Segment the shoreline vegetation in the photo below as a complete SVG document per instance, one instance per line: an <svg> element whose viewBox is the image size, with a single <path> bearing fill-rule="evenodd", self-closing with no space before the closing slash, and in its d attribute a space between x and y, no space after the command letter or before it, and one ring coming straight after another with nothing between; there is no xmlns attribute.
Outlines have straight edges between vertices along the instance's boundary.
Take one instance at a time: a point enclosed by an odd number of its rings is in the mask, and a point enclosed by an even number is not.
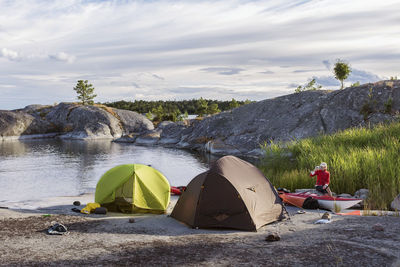
<svg viewBox="0 0 400 267"><path fill-rule="evenodd" d="M361 188L369 188L369 196L366 202L365 209L379 209L386 210L390 209L390 204L400 191L400 122L393 122L389 124L379 124L373 127L347 129L330 135L323 135L285 143L281 142L272 142L263 146L265 153L258 166L276 187L282 187L292 190L299 188L313 188L315 181L309 177L309 172L322 161L327 162L331 177L331 190L339 194L344 193L353 194Z"/></svg>
<svg viewBox="0 0 400 267"><path fill-rule="evenodd" d="M199 98L201 99L165 101L160 100L156 101L147 101L143 100L127 101L121 100L119 101L102 103L102 105L114 108L126 110L134 111L140 114L146 114L146 117L154 122L159 122L168 120L176 122L184 119L188 117L188 114L196 114L200 117L207 115L211 115L216 114L222 111L226 111L247 104L254 102L250 100L238 101L233 98L229 101L223 101Z"/></svg>

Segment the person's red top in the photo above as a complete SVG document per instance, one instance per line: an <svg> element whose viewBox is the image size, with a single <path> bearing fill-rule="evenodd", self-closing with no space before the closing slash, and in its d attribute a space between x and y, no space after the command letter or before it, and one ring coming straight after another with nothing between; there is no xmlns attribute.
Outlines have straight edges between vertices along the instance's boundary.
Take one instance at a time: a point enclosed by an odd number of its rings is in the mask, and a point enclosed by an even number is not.
<svg viewBox="0 0 400 267"><path fill-rule="evenodd" d="M322 186L326 184L329 185L330 181L330 175L329 171L320 170L316 170L314 174L310 173L311 178L312 177L316 175L317 175L317 178L316 185L318 185Z"/></svg>

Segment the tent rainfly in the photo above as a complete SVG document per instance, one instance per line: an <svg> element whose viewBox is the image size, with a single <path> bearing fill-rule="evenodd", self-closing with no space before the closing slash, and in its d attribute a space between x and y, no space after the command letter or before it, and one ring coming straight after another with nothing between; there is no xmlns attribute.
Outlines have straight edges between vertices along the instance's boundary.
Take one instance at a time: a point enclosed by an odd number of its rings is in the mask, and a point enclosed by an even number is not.
<svg viewBox="0 0 400 267"><path fill-rule="evenodd" d="M283 204L277 192L270 182L258 168L249 163L234 156L225 156L216 161L209 170L198 175L189 183L186 189L178 200L171 214L172 217L195 228L227 228L254 231L266 224L279 220L283 218Z"/></svg>
<svg viewBox="0 0 400 267"><path fill-rule="evenodd" d="M95 201L108 209L108 210L126 213L165 213L170 200L170 186L168 181L163 174L150 166L139 164L128 164L117 166L111 169L104 174L97 183L95 195Z"/></svg>

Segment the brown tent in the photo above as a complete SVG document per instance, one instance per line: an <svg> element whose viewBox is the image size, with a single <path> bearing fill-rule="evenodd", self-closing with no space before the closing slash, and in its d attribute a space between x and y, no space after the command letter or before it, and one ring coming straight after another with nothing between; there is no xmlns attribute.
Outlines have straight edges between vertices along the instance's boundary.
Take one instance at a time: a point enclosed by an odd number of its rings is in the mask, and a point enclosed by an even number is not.
<svg viewBox="0 0 400 267"><path fill-rule="evenodd" d="M200 174L193 179L188 185L185 192L181 195L170 216L195 228L229 228L254 231L264 225L281 219L283 214L283 207L282 202L276 191L269 181L258 168L247 162L233 156L225 156L216 161L209 170Z"/></svg>

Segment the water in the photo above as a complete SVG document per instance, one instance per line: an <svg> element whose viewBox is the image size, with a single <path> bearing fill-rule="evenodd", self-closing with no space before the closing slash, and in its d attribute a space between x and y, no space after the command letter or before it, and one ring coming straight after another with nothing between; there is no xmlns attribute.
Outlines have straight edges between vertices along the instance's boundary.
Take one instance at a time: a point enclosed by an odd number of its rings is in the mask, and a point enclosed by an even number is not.
<svg viewBox="0 0 400 267"><path fill-rule="evenodd" d="M163 173L172 185L176 186L185 185L198 174L208 169L211 162L215 161L218 157L207 155L203 155L185 150L159 147L140 146L124 143L115 143L108 141L72 141L50 140L32 140L28 141L22 141L0 142L0 202L12 201L13 202L62 196L75 196L85 193L94 193L97 182L106 171L117 165L137 163L149 165Z"/></svg>

